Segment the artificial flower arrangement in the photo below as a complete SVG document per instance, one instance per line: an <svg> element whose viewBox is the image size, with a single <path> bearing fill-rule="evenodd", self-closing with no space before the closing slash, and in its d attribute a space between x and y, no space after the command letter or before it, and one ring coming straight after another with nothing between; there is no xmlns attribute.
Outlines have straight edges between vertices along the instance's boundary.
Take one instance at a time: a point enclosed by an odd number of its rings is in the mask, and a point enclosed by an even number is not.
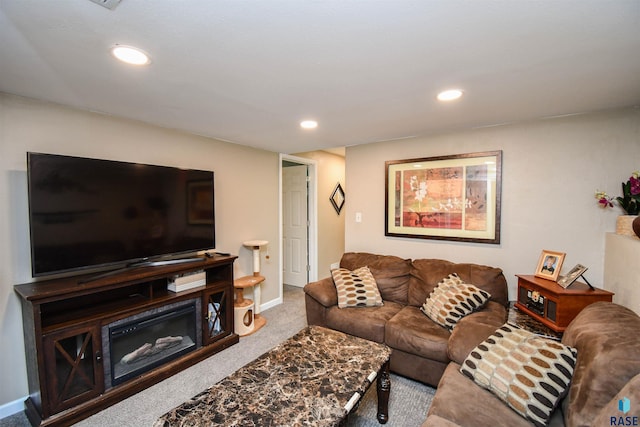
<svg viewBox="0 0 640 427"><path fill-rule="evenodd" d="M640 171L636 171L631 174L629 179L626 183L622 182L622 195L614 198L609 196L606 192L597 190L595 194L595 198L598 199L598 203L602 208L613 207L613 200L616 200L620 205L627 215L640 215Z"/></svg>

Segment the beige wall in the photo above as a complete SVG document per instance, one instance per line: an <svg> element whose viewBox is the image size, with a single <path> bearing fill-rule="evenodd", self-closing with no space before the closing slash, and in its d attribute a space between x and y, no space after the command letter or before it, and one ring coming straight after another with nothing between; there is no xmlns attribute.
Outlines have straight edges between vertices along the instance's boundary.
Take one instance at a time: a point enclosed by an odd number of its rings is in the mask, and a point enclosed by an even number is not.
<svg viewBox="0 0 640 427"><path fill-rule="evenodd" d="M294 155L317 161L318 181L317 189L318 207L318 279L328 277L331 264L339 261L344 251L345 211L349 195L345 182L345 162L344 157L322 151L313 151L315 152L298 153ZM340 183L346 195L345 203L340 214L338 215L329 200L338 182Z"/></svg>
<svg viewBox="0 0 640 427"><path fill-rule="evenodd" d="M2 347L0 354L0 419L3 406L27 396L27 386L20 303L13 291L13 285L33 281L30 273L26 168L26 151L34 151L211 170L215 171L216 229L217 250L239 255L235 265L235 276L252 274L252 253L241 245L243 241L257 239L279 242L278 229L278 154L98 114L80 111L0 93L0 282L0 340ZM260 270L266 278L262 291L262 303L267 304L280 298L278 249L275 245L267 261L264 251Z"/></svg>
<svg viewBox="0 0 640 427"><path fill-rule="evenodd" d="M640 240L634 236L620 235L613 233L607 233L605 241L605 250L604 281L606 289L614 292L613 302L620 304L635 311L636 313L640 314Z"/></svg>
<svg viewBox="0 0 640 427"><path fill-rule="evenodd" d="M594 286L603 287L605 232L615 231L615 217L622 212L619 208L604 211L598 208L594 195L596 189L608 190L611 195L620 195L620 183L627 180L632 171L640 169L640 109L627 109L559 118L425 137L348 147L346 153L346 179L349 184L346 218L345 246L347 251L367 251L413 258L440 258L458 262L472 262L498 266L503 269L509 283L511 299L515 299L516 274L533 274L542 249L566 252L563 273L579 262L590 268L585 275ZM484 151L503 150L502 208L502 236L500 245L479 244L389 237L384 236L384 161ZM355 212L362 212L362 223L355 223Z"/></svg>

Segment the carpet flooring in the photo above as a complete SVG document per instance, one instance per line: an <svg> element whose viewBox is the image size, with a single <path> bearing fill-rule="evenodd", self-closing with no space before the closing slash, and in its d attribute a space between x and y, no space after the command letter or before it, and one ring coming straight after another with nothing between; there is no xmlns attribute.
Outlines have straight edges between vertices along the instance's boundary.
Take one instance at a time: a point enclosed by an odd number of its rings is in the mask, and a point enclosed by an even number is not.
<svg viewBox="0 0 640 427"><path fill-rule="evenodd" d="M77 427L111 427L115 425L131 427L150 427L158 417L227 376L294 334L306 326L306 319L304 305L304 294L301 288L285 286L284 303L261 313L267 320L267 325L256 333L240 339L239 343L171 377L76 424ZM424 421L435 390L421 383L391 374L391 391L389 403L389 421L385 426L419 427ZM350 427L361 427L380 426L376 419L377 407L377 398L374 386L365 395L356 411L350 415L346 425ZM0 420L0 427L29 427L30 425L24 413L19 413Z"/></svg>

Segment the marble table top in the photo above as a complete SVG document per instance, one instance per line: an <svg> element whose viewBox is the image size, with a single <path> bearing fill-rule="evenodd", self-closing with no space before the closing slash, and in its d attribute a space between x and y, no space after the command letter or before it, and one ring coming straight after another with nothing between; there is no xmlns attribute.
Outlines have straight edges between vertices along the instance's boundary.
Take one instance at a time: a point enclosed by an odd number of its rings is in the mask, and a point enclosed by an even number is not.
<svg viewBox="0 0 640 427"><path fill-rule="evenodd" d="M362 397L373 380L372 373L377 373L390 357L391 349L385 345L369 341L317 326L306 328L221 381L165 414L156 421L153 427L200 426L224 425L229 426L336 426L349 414L345 407L356 391Z"/></svg>

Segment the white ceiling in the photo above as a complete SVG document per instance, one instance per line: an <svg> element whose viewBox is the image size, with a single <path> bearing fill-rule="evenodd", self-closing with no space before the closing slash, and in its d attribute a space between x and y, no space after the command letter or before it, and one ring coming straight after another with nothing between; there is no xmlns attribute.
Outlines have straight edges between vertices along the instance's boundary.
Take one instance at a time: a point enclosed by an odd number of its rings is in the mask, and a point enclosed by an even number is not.
<svg viewBox="0 0 640 427"><path fill-rule="evenodd" d="M0 0L0 91L31 97L186 131L277 152L291 153L402 138L419 135L640 104L640 0L385 0L123 0L113 11L86 0ZM153 63L142 69L115 62L108 50L115 43L138 46L151 54ZM456 103L442 104L435 100L436 92L449 87L461 87L466 95ZM320 126L312 132L299 129L299 120L315 117Z"/></svg>

